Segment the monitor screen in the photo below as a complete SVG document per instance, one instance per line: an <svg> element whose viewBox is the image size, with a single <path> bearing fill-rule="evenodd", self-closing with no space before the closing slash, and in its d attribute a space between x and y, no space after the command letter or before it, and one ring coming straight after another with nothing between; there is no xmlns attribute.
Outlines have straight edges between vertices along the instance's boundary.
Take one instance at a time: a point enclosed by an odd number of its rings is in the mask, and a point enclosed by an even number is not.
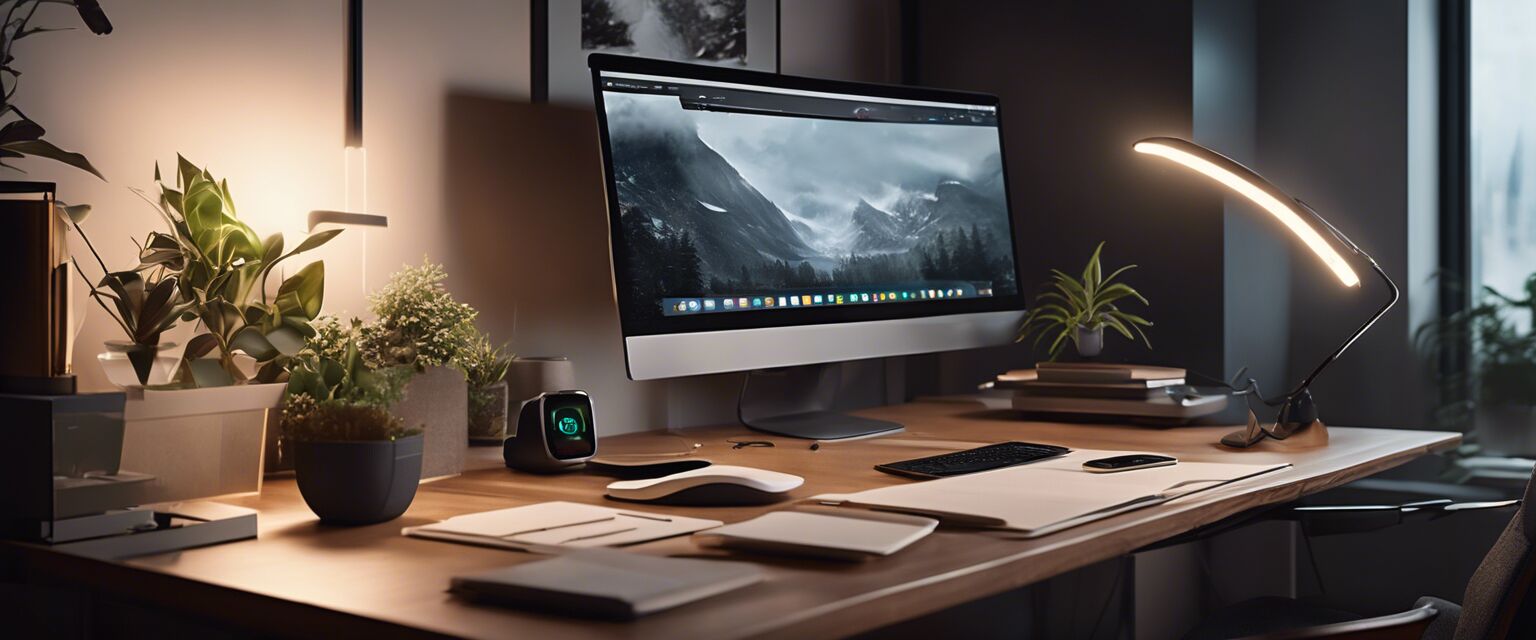
<svg viewBox="0 0 1536 640"><path fill-rule="evenodd" d="M1017 277L995 99L951 102L820 91L685 77L604 70L595 74L609 182L617 295L627 335L963 313L998 307L986 302L1017 297Z"/></svg>

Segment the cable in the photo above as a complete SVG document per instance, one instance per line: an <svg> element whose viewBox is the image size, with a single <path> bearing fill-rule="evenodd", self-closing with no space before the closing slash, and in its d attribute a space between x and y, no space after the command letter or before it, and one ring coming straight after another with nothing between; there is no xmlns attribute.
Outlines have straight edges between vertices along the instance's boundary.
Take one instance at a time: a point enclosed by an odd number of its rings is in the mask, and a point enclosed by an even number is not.
<svg viewBox="0 0 1536 640"><path fill-rule="evenodd" d="M1302 539L1306 547L1309 563L1311 565L1320 596L1326 599L1327 595L1326 588L1315 555L1314 549L1308 533L1303 528L1302 535Z"/></svg>
<svg viewBox="0 0 1536 640"><path fill-rule="evenodd" d="M1099 614L1091 631L1087 637L1091 640L1097 637L1097 632L1109 607L1114 601L1115 597L1119 592L1123 581L1124 567L1126 562L1133 562L1134 560L1129 558L1125 558L1117 561L1114 583L1101 608Z"/></svg>

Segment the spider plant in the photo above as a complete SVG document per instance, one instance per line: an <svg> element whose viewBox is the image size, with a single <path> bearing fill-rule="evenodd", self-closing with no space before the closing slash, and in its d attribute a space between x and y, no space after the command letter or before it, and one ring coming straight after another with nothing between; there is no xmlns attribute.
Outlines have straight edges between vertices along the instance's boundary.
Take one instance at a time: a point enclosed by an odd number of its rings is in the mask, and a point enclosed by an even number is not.
<svg viewBox="0 0 1536 640"><path fill-rule="evenodd" d="M1058 358L1068 341L1072 342L1082 355L1096 355L1097 349L1085 349L1085 341L1096 340L1101 344L1104 328L1111 328L1133 342L1138 338L1150 349L1151 345L1142 327L1152 326L1151 322L1140 316L1122 310L1119 305L1131 299L1149 306L1147 299L1129 285L1115 279L1138 265L1125 265L1104 276L1100 257L1105 243L1100 241L1078 279L1060 270L1052 269L1052 277L1046 286L1050 289L1036 297L1036 305L1030 310L1020 328L1017 340L1021 342L1034 334L1033 346L1037 347L1049 337L1049 359L1053 361Z"/></svg>

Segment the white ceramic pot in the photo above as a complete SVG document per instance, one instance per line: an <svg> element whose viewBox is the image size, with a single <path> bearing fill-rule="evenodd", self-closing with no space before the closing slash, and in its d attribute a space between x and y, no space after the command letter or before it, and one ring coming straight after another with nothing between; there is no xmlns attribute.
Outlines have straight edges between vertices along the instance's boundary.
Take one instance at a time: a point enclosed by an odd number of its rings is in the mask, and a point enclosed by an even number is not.
<svg viewBox="0 0 1536 640"><path fill-rule="evenodd" d="M169 502L259 492L261 487L265 431L268 412L277 414L286 384L278 383L177 390L130 389L124 409L125 429L121 469L154 477L140 502Z"/></svg>
<svg viewBox="0 0 1536 640"><path fill-rule="evenodd" d="M157 345L142 345L126 341L108 341L103 344L107 350L98 355L98 360L109 381L120 388L129 389L168 384L175 375L186 347L173 342L163 342Z"/></svg>

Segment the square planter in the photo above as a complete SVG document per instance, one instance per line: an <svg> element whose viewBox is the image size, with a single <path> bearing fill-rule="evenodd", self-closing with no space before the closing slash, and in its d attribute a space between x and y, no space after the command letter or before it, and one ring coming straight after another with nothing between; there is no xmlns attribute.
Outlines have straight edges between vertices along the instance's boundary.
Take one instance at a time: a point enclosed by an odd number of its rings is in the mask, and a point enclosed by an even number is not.
<svg viewBox="0 0 1536 640"><path fill-rule="evenodd" d="M260 384L201 389L167 390L129 390L124 410L125 423L121 469L154 476L143 488L142 503L181 501L260 492L262 477L267 414L278 412L285 384Z"/></svg>
<svg viewBox="0 0 1536 640"><path fill-rule="evenodd" d="M460 370L449 367L432 367L416 375L405 387L405 398L391 407L391 412L402 419L407 427L422 429L424 436L422 466L422 477L426 479L457 474L463 472L468 448L468 422L467 381Z"/></svg>

